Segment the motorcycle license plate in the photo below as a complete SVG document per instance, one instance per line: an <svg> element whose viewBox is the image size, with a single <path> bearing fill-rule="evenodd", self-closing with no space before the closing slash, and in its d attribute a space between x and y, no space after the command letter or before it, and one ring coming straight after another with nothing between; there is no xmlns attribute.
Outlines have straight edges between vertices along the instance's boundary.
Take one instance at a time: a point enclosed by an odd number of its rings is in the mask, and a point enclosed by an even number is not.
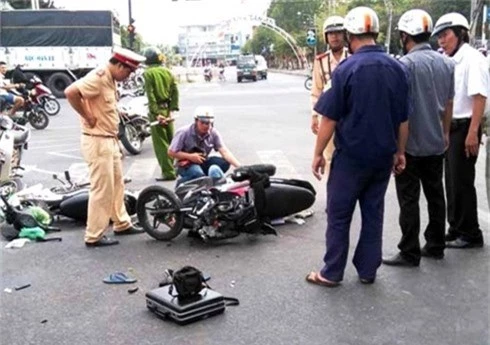
<svg viewBox="0 0 490 345"><path fill-rule="evenodd" d="M245 75L250 75L250 72L245 71L244 74Z"/></svg>

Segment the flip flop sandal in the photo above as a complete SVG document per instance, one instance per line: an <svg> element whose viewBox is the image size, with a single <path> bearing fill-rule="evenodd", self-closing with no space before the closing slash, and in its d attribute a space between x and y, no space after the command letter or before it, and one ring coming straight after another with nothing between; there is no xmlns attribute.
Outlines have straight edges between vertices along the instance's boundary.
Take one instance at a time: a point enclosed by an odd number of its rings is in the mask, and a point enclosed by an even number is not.
<svg viewBox="0 0 490 345"><path fill-rule="evenodd" d="M337 287L341 284L338 282L325 281L320 278L320 274L317 272L310 272L305 278L307 282L313 284L331 288L333 287Z"/></svg>
<svg viewBox="0 0 490 345"><path fill-rule="evenodd" d="M107 284L131 284L136 282L137 280L133 278L128 277L127 275L121 272L117 272L112 274L111 274L107 277L103 279L103 282Z"/></svg>

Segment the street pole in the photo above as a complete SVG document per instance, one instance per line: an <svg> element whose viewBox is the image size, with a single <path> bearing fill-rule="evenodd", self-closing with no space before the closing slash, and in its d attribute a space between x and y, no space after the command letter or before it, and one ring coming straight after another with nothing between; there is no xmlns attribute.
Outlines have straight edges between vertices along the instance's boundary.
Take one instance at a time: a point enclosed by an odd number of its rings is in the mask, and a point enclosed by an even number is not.
<svg viewBox="0 0 490 345"><path fill-rule="evenodd" d="M389 21L387 31L385 43L385 48L387 53L391 52L390 51L391 33L392 22L393 16L393 7L391 1L392 0L384 0L385 6L388 12L389 17Z"/></svg>
<svg viewBox="0 0 490 345"><path fill-rule="evenodd" d="M129 25L132 25L132 0L128 0L128 13L129 17L128 22L129 20ZM129 47L132 51L134 47L134 33L128 32L129 46Z"/></svg>

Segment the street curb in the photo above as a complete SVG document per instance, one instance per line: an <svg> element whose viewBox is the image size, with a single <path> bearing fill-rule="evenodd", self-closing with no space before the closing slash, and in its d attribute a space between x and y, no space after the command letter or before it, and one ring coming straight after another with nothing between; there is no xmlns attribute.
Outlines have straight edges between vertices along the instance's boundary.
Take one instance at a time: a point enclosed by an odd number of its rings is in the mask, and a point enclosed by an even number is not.
<svg viewBox="0 0 490 345"><path fill-rule="evenodd" d="M276 69L269 69L268 71L271 73L283 74L300 76L305 77L309 75L309 74L308 70L294 70Z"/></svg>

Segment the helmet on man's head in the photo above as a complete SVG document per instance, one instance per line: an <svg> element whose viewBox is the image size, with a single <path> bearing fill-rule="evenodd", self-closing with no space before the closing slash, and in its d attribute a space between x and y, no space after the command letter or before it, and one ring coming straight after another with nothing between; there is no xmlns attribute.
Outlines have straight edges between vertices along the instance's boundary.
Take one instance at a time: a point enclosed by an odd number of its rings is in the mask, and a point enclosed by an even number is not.
<svg viewBox="0 0 490 345"><path fill-rule="evenodd" d="M148 47L143 50L142 55L144 55L146 58L145 64L147 65L162 64L164 61L164 56L158 48L154 47Z"/></svg>
<svg viewBox="0 0 490 345"><path fill-rule="evenodd" d="M454 28L459 27L464 29L469 30L469 24L467 19L462 15L458 13L454 12L453 13L449 13L442 16L438 19L436 23L433 31L431 36L435 36L443 31L449 28Z"/></svg>
<svg viewBox="0 0 490 345"><path fill-rule="evenodd" d="M324 33L335 32L343 31L344 29L344 19L340 16L329 16L325 21L323 25L323 31Z"/></svg>
<svg viewBox="0 0 490 345"><path fill-rule="evenodd" d="M426 33L431 33L433 29L433 24L432 19L429 14L425 11L420 9L414 9L406 12L401 16L398 22L397 29L398 31L403 32L411 36L415 36Z"/></svg>
<svg viewBox="0 0 490 345"><path fill-rule="evenodd" d="M200 106L195 109L194 114L194 118L197 120L205 121L210 122L214 122L214 112L212 108L210 107L204 106Z"/></svg>
<svg viewBox="0 0 490 345"><path fill-rule="evenodd" d="M362 7L357 7L348 12L344 20L344 27L347 32L354 35L368 34L371 33L375 34L379 33L379 20L377 15L375 11L370 8L361 6Z"/></svg>

